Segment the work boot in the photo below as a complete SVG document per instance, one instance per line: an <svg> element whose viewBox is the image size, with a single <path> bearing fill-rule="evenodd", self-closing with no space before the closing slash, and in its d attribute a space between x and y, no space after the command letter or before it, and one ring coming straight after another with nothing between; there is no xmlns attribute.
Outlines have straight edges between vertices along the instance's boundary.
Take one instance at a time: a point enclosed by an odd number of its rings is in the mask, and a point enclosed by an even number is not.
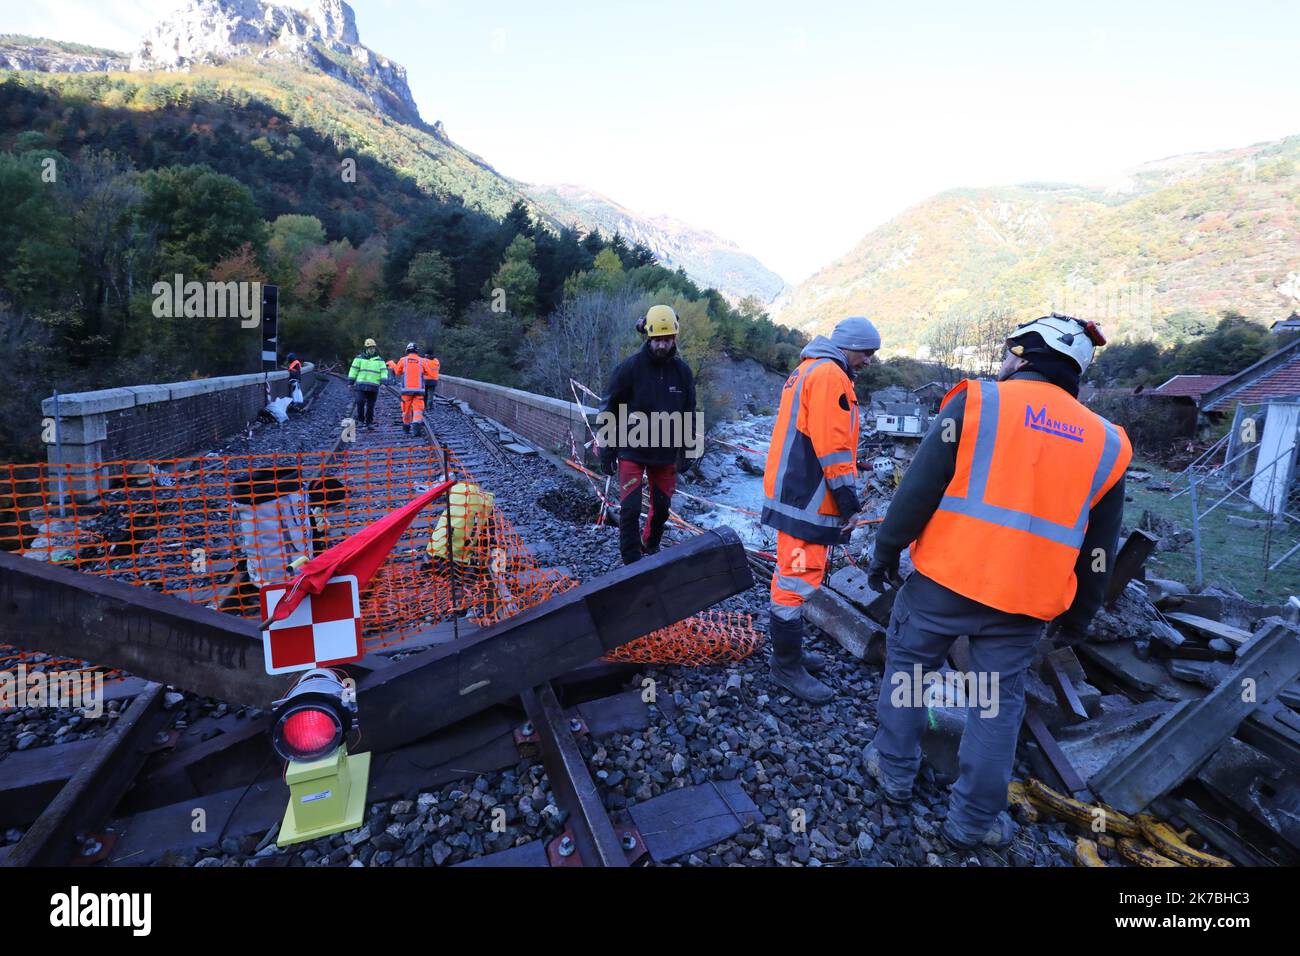
<svg viewBox="0 0 1300 956"><path fill-rule="evenodd" d="M911 784L902 785L889 779L880 763L880 754L873 741L863 752L864 766L868 773L876 782L881 792L889 802L898 805L903 805L912 802L913 789Z"/></svg>
<svg viewBox="0 0 1300 956"><path fill-rule="evenodd" d="M951 816L945 820L940 832L945 841L953 848L962 851L970 851L982 846L994 849L1004 849L1010 845L1016 831L1016 826L1007 813L1003 812L998 814L989 830L981 836L972 837L971 834L960 831L952 824Z"/></svg>
<svg viewBox="0 0 1300 956"><path fill-rule="evenodd" d="M409 435L411 432L411 425L408 423L403 423L403 430L405 434Z"/></svg>
<svg viewBox="0 0 1300 956"><path fill-rule="evenodd" d="M655 554L659 553L664 531L662 524L657 530L646 529L650 532L643 540L643 553L648 554Z"/></svg>
<svg viewBox="0 0 1300 956"><path fill-rule="evenodd" d="M811 676L802 664L802 621L788 622L772 616L769 622L769 632L772 644L770 669L771 677L776 684L798 697L809 702L819 704L829 702L835 695L833 689Z"/></svg>

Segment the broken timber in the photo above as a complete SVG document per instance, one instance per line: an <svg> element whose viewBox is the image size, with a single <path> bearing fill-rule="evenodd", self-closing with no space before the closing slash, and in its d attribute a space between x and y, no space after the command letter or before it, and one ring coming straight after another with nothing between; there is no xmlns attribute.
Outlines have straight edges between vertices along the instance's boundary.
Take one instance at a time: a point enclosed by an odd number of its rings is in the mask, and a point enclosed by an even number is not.
<svg viewBox="0 0 1300 956"><path fill-rule="evenodd" d="M589 662L630 641L671 624L752 586L753 580L741 541L732 529L721 526L554 597L510 619L365 675L358 682L358 703L366 729L366 743L376 751L411 741Z"/></svg>
<svg viewBox="0 0 1300 956"><path fill-rule="evenodd" d="M6 867L68 865L78 854L77 835L93 832L102 826L145 762L154 735L172 719L161 710L162 686L155 683L147 686L136 698L125 714L99 742L69 781L3 861ZM82 849L81 855L91 856L100 848L91 843Z"/></svg>
<svg viewBox="0 0 1300 956"><path fill-rule="evenodd" d="M0 642L121 669L149 680L175 685L199 694L249 706L266 706L284 689L284 679L265 674L262 644L256 622L218 612L153 590L0 552Z"/></svg>
<svg viewBox="0 0 1300 956"><path fill-rule="evenodd" d="M1256 637L1227 678L1201 700L1181 702L1144 734L1131 749L1115 758L1089 781L1089 785L1110 805L1125 813L1136 813L1186 779L1234 734L1238 726L1261 704L1269 700L1300 674L1300 631L1286 623L1276 622ZM1252 693L1246 694L1245 682L1250 680Z"/></svg>
<svg viewBox="0 0 1300 956"><path fill-rule="evenodd" d="M523 613L461 639L372 672L366 664L346 666L358 675L358 692L369 745L379 750L409 742L598 658L621 645L683 619L753 585L742 544L734 531L726 527L712 530L559 595ZM285 680L265 674L260 635L255 622L203 608L155 591L0 553L0 641L123 669L133 674L234 703L264 707L282 692Z"/></svg>
<svg viewBox="0 0 1300 956"><path fill-rule="evenodd" d="M1115 559L1115 569L1108 584L1105 599L1106 606L1113 605L1128 583L1138 577L1141 573L1146 561L1155 548L1158 539L1140 529L1133 531L1120 549Z"/></svg>
<svg viewBox="0 0 1300 956"><path fill-rule="evenodd" d="M894 596L893 591L875 592L867 582L867 575L858 568L846 567L831 575L826 586L816 589L804 606L805 618L812 624L832 637L855 658L876 664L884 663L884 626L888 624Z"/></svg>

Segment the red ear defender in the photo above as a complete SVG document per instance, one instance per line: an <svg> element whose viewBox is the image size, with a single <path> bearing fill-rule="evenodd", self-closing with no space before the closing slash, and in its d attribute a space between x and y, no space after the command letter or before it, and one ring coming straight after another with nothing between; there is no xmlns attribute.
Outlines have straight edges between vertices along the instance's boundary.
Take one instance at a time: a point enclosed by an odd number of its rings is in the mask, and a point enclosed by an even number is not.
<svg viewBox="0 0 1300 956"><path fill-rule="evenodd" d="M1089 339L1097 348L1106 345L1106 340L1099 326L1096 322L1090 320L1083 323L1085 332Z"/></svg>

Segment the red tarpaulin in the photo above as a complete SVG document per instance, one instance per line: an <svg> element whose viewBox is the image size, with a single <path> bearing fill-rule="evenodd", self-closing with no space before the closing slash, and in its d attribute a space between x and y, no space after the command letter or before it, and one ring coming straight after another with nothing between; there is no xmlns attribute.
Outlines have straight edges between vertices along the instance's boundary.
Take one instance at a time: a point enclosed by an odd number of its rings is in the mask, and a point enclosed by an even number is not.
<svg viewBox="0 0 1300 956"><path fill-rule="evenodd" d="M455 484L449 480L433 487L401 508L389 514L302 565L300 572L289 583L288 593L280 601L270 619L263 624L264 629L273 621L282 621L290 615L307 594L319 594L331 578L344 575L356 576L358 591L365 588L374 574L387 558L400 537L420 510Z"/></svg>

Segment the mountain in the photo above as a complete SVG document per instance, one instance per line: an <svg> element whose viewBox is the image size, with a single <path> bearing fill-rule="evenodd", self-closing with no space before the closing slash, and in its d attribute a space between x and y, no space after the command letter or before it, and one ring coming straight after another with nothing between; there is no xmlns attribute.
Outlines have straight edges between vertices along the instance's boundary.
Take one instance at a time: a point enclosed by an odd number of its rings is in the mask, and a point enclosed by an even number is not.
<svg viewBox="0 0 1300 956"><path fill-rule="evenodd" d="M0 34L0 70L81 73L128 69L130 58L116 51L79 44L61 42L15 34Z"/></svg>
<svg viewBox="0 0 1300 956"><path fill-rule="evenodd" d="M848 252L781 297L772 309L776 320L810 333L825 332L843 315L863 313L878 321L890 352L917 352L939 321L1002 311L1022 320L1055 308L1101 320L1110 338L1176 340L1201 330L1224 310L1236 311L1266 324L1287 315L1300 298L1300 135L1232 150L1177 156L1145 164L1104 185L1032 184L995 188L950 190L918 204L868 234Z"/></svg>
<svg viewBox="0 0 1300 956"><path fill-rule="evenodd" d="M699 285L716 288L734 301L751 294L768 304L784 287L783 280L727 240L668 217L645 218L598 194L575 187L533 187L509 177L451 139L441 122L424 122L409 89L405 68L361 43L352 7L342 0L306 0L303 8L257 0L192 0L149 30L131 56L70 43L12 35L0 36L0 69L46 74L39 84L58 93L69 83L85 80L59 75L105 72L128 93L78 85L74 94L106 97L106 104L152 109L145 122L137 115L124 115L121 124L175 126L174 136L212 135L214 111L203 104L220 101L223 120L231 101L247 105L251 96L339 147L369 157L432 197L463 202L467 208L500 219L520 200L537 219L553 229L571 226L583 233L599 230L607 239L620 232L631 242L641 240L667 265L681 268ZM273 117L262 117L249 130L279 156L292 156L285 128ZM389 190L372 217L385 230L401 222L411 203Z"/></svg>
<svg viewBox="0 0 1300 956"><path fill-rule="evenodd" d="M784 280L731 241L668 216L645 217L594 191L575 185L526 185L524 190L543 209L561 223L579 228L595 227L608 236L619 233L630 241L638 241L650 248L661 262L672 267L680 267L697 282L715 288L734 301L753 295L764 305L773 301L786 287Z"/></svg>
<svg viewBox="0 0 1300 956"><path fill-rule="evenodd" d="M353 9L342 0L318 0L306 10L254 0L195 0L149 30L131 60L131 70L184 70L200 63L217 63L250 55L259 61L286 60L317 68L364 93L379 110L397 119L419 124L419 112L407 84L406 69L360 44Z"/></svg>

